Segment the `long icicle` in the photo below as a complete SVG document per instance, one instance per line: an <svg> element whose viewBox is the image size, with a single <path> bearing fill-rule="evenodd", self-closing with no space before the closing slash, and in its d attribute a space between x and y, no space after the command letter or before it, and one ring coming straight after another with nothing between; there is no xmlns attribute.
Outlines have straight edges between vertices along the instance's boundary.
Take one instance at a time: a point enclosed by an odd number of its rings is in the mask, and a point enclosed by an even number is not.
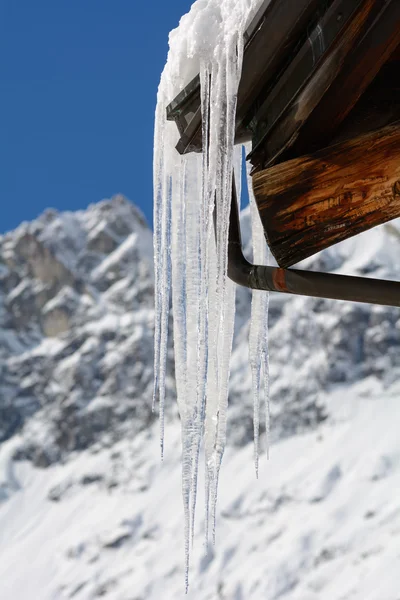
<svg viewBox="0 0 400 600"><path fill-rule="evenodd" d="M191 537L193 545L194 534L195 514L197 495L197 485L201 439L204 433L204 422L206 406L208 364L209 298L208 286L209 270L209 243L210 235L213 234L212 217L214 198L210 191L206 176L208 171L209 159L209 144L208 135L210 92L210 81L211 75L209 65L201 65L200 73L201 83L202 129L203 150L202 158L200 237L199 257L201 273L200 280L200 292L199 299L205 304L199 312L199 329L196 390L197 398L197 406L195 427L197 432L193 454L193 463L191 497Z"/></svg>
<svg viewBox="0 0 400 600"><path fill-rule="evenodd" d="M167 197L163 197L163 221L162 238L163 270L161 276L161 293L162 297L161 320L160 345L160 361L159 384L160 427L160 439L161 459L163 459L164 451L164 437L165 393L166 370L167 362L168 338L169 318L170 304L172 267L171 262L171 208L172 182L170 178L166 187Z"/></svg>
<svg viewBox="0 0 400 600"><path fill-rule="evenodd" d="M265 412L267 457L269 457L270 406L269 395L269 360L268 337L268 324L269 292L261 292L253 289L252 293L251 316L249 338L249 358L252 376L252 387L254 410L253 418L254 424L254 456L256 475L258 479L259 459L259 447L260 401L261 387L264 387L264 406ZM253 261L257 264L269 264L269 250L265 241L264 232L253 192L249 166L247 166L247 181L249 197L252 229L253 251Z"/></svg>
<svg viewBox="0 0 400 600"><path fill-rule="evenodd" d="M175 363L178 401L182 433L182 489L184 509L185 553L185 580L188 587L190 539L193 542L200 444L204 436L207 530L210 515L215 539L215 512L220 468L226 441L226 417L228 398L229 364L232 345L235 303L235 286L227 277L227 248L232 176L236 99L243 55L243 36L248 20L259 7L261 0L208 0L207 4L195 1L189 14L182 18L180 29L171 33L169 57L160 82L156 114L154 168L155 212L154 220L156 285L155 370L154 402L159 397L161 422L161 448L163 453L165 385L172 259L172 293L174 312ZM201 93L203 124L203 155L180 159L174 148L178 138L175 125L165 121L166 106L199 70L201 75ZM218 225L214 239L212 216L215 198ZM207 20L213 25L209 31L203 27Z"/></svg>
<svg viewBox="0 0 400 600"><path fill-rule="evenodd" d="M243 42L241 34L231 38L231 48L226 52L224 73L220 75L222 104L225 108L223 118L219 114L220 136L220 143L218 144L220 168L219 172L220 184L217 196L217 214L218 220L217 243L217 279L216 304L218 308L219 320L217 327L217 341L216 345L217 353L217 416L214 454L212 463L214 470L211 492L211 519L213 530L213 544L215 540L216 505L218 493L218 486L221 463L226 443L226 424L228 400L230 364L234 329L235 299L236 286L227 278L229 219L231 204L233 168L234 162L234 140L237 94L241 70L243 50Z"/></svg>

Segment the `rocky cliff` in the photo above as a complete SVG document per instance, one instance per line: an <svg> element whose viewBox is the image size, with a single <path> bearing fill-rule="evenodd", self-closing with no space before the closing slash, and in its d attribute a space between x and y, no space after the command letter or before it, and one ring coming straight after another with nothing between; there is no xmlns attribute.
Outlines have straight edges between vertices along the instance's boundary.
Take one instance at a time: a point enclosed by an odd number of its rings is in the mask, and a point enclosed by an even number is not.
<svg viewBox="0 0 400 600"><path fill-rule="evenodd" d="M36 466L45 466L61 459L70 452L82 450L96 443L111 444L128 432L133 433L148 426L151 422L153 307L153 293L152 236L140 212L123 197L118 196L89 207L85 212L59 214L50 209L33 223L24 223L15 231L0 238L0 389L0 441L4 442L17 433L22 439L14 457L32 460Z"/></svg>

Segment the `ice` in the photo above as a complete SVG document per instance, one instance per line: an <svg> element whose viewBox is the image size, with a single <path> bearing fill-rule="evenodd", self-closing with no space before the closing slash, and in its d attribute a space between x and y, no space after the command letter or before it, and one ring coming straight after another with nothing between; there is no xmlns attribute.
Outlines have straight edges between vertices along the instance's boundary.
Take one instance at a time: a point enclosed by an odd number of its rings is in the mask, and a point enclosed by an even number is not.
<svg viewBox="0 0 400 600"><path fill-rule="evenodd" d="M158 395L159 400L160 412L160 433L161 457L163 457L164 443L164 417L166 362L167 356L168 333L171 275L171 184L170 177L162 170L162 159L155 167L155 220L154 224L155 234L154 253L156 266L155 271L155 365L155 375L153 401L153 409ZM159 158L155 152L155 161ZM166 180L162 181L163 176Z"/></svg>
<svg viewBox="0 0 400 600"><path fill-rule="evenodd" d="M175 368L182 437L182 491L183 495L186 569L186 588L188 584L190 539L193 540L200 450L204 443L206 503L206 540L211 523L214 541L219 474L225 448L230 360L234 327L235 305L235 286L227 277L227 246L233 170L235 166L237 183L240 189L241 148L234 148L234 136L237 93L243 57L243 33L263 0L198 0L181 20L179 27L170 34L168 59L161 77L157 101L154 146L154 241L156 297L154 403L160 399L161 452L164 447L164 405L169 315L171 286L174 321ZM203 132L203 153L180 157L175 148L179 135L174 123L166 122L166 107L197 73L200 73ZM261 307L266 305L261 302L255 313L253 338L265 349L265 329L261 325Z"/></svg>
<svg viewBox="0 0 400 600"><path fill-rule="evenodd" d="M268 340L268 322L269 292L261 292L253 289L252 294L251 317L249 339L249 357L252 375L252 386L254 409L254 455L256 475L258 479L259 447L260 405L261 383L264 382L264 389L267 449L267 457L269 453L269 431L270 427L269 392L269 363ZM253 246L253 259L256 264L268 265L269 261L269 250L265 241L263 228L252 189L251 179L248 167L247 172L247 179L251 216L251 223Z"/></svg>

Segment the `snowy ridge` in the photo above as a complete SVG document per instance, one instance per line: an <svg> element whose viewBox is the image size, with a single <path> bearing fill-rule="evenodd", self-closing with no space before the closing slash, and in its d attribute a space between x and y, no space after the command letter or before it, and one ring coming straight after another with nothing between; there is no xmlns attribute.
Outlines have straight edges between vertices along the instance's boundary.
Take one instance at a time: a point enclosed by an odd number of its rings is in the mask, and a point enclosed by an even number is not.
<svg viewBox="0 0 400 600"><path fill-rule="evenodd" d="M130 415L143 414L136 426L142 427L152 419L149 406L141 402L150 392L153 374L147 358L152 354L153 285L152 262L152 236L140 212L122 196L91 206L86 211L59 214L48 210L37 221L22 224L16 231L0 237L1 274L0 301L1 339L0 347L2 419L0 423L0 438L3 442L20 431L21 441L14 454L21 458L27 456L36 464L45 465L59 460L71 452L99 442L104 438L119 439L128 429L135 430L135 426L124 421Z"/></svg>

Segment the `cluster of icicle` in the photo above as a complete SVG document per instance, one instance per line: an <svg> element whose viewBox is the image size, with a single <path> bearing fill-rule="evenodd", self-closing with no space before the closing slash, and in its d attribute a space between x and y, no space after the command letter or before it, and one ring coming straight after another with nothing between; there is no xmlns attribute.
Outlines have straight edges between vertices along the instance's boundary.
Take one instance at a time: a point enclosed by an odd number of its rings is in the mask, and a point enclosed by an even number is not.
<svg viewBox="0 0 400 600"><path fill-rule="evenodd" d="M156 297L154 402L159 401L161 430L161 454L164 450L164 414L167 348L170 301L172 295L176 385L182 432L182 480L185 532L186 584L188 588L189 548L193 539L200 447L204 444L206 501L206 544L210 522L215 541L215 520L218 479L226 441L226 427L230 360L234 327L235 303L235 285L227 278L227 246L233 170L240 199L242 148L234 147L234 131L237 93L241 72L243 49L243 34L249 21L259 7L261 0L198 0L170 36L170 50L159 88L156 115L154 153L154 240ZM202 154L180 156L175 149L178 133L175 124L166 121L166 107L196 73L200 72L203 146ZM253 377L256 470L258 465L259 416L261 373L268 374L267 329L267 293L256 292L253 296L250 335L250 360ZM266 248L262 228L253 199L250 193L253 227L254 259L265 264ZM214 228L214 208L218 215L218 227Z"/></svg>

